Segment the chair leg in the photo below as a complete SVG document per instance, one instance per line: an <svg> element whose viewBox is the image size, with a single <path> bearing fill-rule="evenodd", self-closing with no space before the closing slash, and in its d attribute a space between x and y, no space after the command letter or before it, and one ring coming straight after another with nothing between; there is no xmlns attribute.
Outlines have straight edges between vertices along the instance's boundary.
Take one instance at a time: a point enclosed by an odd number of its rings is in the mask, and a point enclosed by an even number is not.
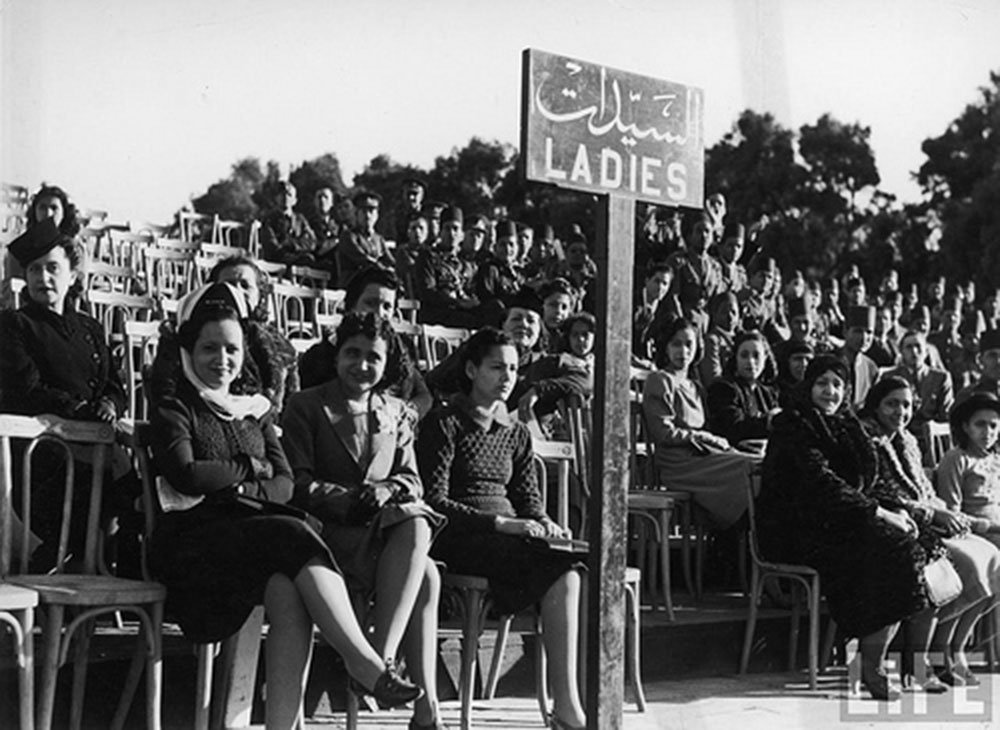
<svg viewBox="0 0 1000 730"><path fill-rule="evenodd" d="M460 729L471 730L472 694L473 693L479 641L485 607L485 593L469 588L465 593L461 663L459 689L461 709L460 714Z"/></svg>
<svg viewBox="0 0 1000 730"><path fill-rule="evenodd" d="M630 681L634 691L639 712L646 712L646 701L641 676L641 668L640 613L638 585L627 583L624 588L626 601L626 644L629 648L630 656L626 665Z"/></svg>
<svg viewBox="0 0 1000 730"><path fill-rule="evenodd" d="M162 689L163 685L162 668L162 629L164 605L161 601L151 605L149 611L153 639L152 646L148 647L148 656L146 666L146 678L147 682L146 705L147 726L148 730L161 730L162 716Z"/></svg>
<svg viewBox="0 0 1000 730"><path fill-rule="evenodd" d="M197 644L197 677L194 730L208 730L210 715L212 695L213 669L215 656L219 647L217 643Z"/></svg>
<svg viewBox="0 0 1000 730"><path fill-rule="evenodd" d="M18 670L20 691L19 704L20 727L24 730L34 730L34 724L34 639L33 635L34 625L34 609L28 608L20 612L17 617L23 629L23 637L20 648L19 666Z"/></svg>
<svg viewBox="0 0 1000 730"><path fill-rule="evenodd" d="M832 654L836 638L837 628L835 621L829 617L825 636L819 670L823 671L832 664Z"/></svg>
<svg viewBox="0 0 1000 730"><path fill-rule="evenodd" d="M150 649L146 646L141 629L137 639L137 645L130 664L123 691L111 725L111 730L122 730L127 720L127 716L130 709L141 677L148 653Z"/></svg>
<svg viewBox="0 0 1000 730"><path fill-rule="evenodd" d="M740 662L739 673L743 675L747 672L758 613L758 605L763 579L756 564L751 567L750 594L748 616Z"/></svg>
<svg viewBox="0 0 1000 730"><path fill-rule="evenodd" d="M672 622L676 620L672 598L672 586L670 566L670 553L669 540L671 516L671 507L666 507L660 511L660 557L661 581L664 598L664 604L668 621Z"/></svg>
<svg viewBox="0 0 1000 730"><path fill-rule="evenodd" d="M749 586L747 564L748 566L748 533L745 529L739 531L737 550L738 550L737 557L739 583L741 591L746 595L749 593Z"/></svg>
<svg viewBox="0 0 1000 730"><path fill-rule="evenodd" d="M497 630L493 653L487 681L483 694L485 699L490 700L494 699L510 629L514 615L509 615L502 618Z"/></svg>
<svg viewBox="0 0 1000 730"><path fill-rule="evenodd" d="M819 576L813 576L807 598L809 603L809 642L808 646L809 676L809 682L810 690L815 691L818 686L818 661L820 634L819 625L819 599Z"/></svg>
<svg viewBox="0 0 1000 730"><path fill-rule="evenodd" d="M693 529L691 507L690 503L685 502L681 504L680 515L680 520L681 524L680 529L681 534L682 566L686 587L688 591L693 597L697 595L692 575L691 554L691 530Z"/></svg>
<svg viewBox="0 0 1000 730"><path fill-rule="evenodd" d="M73 673L70 712L70 730L79 730L82 720L90 642L96 622L91 620L85 622L79 627L73 648ZM67 635L63 641L69 641L71 637Z"/></svg>
<svg viewBox="0 0 1000 730"><path fill-rule="evenodd" d="M699 522L695 528L696 532L695 557L695 597L696 601L701 602L703 595L704 563L705 554L706 532L704 526Z"/></svg>
<svg viewBox="0 0 1000 730"><path fill-rule="evenodd" d="M788 663L788 672L795 671L801 619L800 602L800 586L796 580L793 584L789 648Z"/></svg>

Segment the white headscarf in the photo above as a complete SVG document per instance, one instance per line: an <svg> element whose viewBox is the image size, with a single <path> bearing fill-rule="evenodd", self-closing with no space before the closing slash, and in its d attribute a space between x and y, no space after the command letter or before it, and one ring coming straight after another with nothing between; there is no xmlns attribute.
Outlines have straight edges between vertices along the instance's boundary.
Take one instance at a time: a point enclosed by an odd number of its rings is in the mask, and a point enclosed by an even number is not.
<svg viewBox="0 0 1000 730"><path fill-rule="evenodd" d="M182 368L183 373L215 415L224 420L235 420L249 417L260 418L267 414L271 407L271 401L265 396L260 394L250 395L237 395L230 393L229 388L212 388L199 378L194 369L191 355L183 346L180 351ZM183 326L201 308L210 303L233 310L241 321L247 318L249 311L246 299L240 291L230 284L221 282L204 286L185 296L181 301L178 308L178 327Z"/></svg>

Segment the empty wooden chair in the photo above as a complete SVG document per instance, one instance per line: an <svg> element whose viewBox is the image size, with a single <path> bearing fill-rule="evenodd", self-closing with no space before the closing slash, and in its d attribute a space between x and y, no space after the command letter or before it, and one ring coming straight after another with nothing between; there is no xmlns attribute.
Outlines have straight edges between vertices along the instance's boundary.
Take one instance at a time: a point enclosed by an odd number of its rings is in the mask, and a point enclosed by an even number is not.
<svg viewBox="0 0 1000 730"><path fill-rule="evenodd" d="M125 294L140 294L140 282L134 269L130 266L122 266L98 261L88 263L85 267L84 276L85 280L84 287L85 291L100 291Z"/></svg>
<svg viewBox="0 0 1000 730"><path fill-rule="evenodd" d="M39 608L43 612L39 692L36 719L38 728L46 730L52 725L58 667L66 662L72 646L74 670L69 726L79 728L82 715L89 643L95 620L100 615L122 613L134 615L139 621L137 652L125 684L126 688L111 725L114 729L123 727L131 697L130 688L137 684L144 668L146 676L146 711L147 727L158 730L160 726L160 701L162 689L161 632L165 588L158 583L122 579L99 574L97 559L104 472L107 450L116 438L112 424L70 421L51 416L32 417L0 414L0 450L4 490L9 491L13 482L11 471L11 439L30 439L24 458L21 513L25 526L20 561L8 581L39 593ZM31 525L32 456L40 443L51 443L67 464L59 542L52 572L44 575L26 574L29 556L28 535ZM67 561L70 523L83 517L73 514L73 457L69 443L92 448L93 464L86 519L86 542L84 553L73 574L63 572Z"/></svg>
<svg viewBox="0 0 1000 730"><path fill-rule="evenodd" d="M126 385L127 389L129 416L136 420L147 420L147 402L149 398L144 386L145 374L155 358L162 322L158 320L149 321L126 321L125 326L125 343Z"/></svg>
<svg viewBox="0 0 1000 730"><path fill-rule="evenodd" d="M193 243L205 241L215 241L215 226L218 219L217 216L187 211L183 211L178 214L180 229L181 240L186 242Z"/></svg>
<svg viewBox="0 0 1000 730"><path fill-rule="evenodd" d="M148 293L155 298L169 297L179 299L191 290L195 284L194 266L195 252L191 250L174 250L157 246L148 248L143 252L142 265Z"/></svg>
<svg viewBox="0 0 1000 730"><path fill-rule="evenodd" d="M325 288L329 286L332 278L331 272L325 270L309 266L301 265L293 265L289 267L289 275L292 283L302 286L307 286L319 289Z"/></svg>
<svg viewBox="0 0 1000 730"><path fill-rule="evenodd" d="M142 255L145 250L154 245L155 240L151 232L136 232L112 230L107 232L107 254L103 260L113 265L129 267L136 271L141 268Z"/></svg>
<svg viewBox="0 0 1000 730"><path fill-rule="evenodd" d="M301 336L317 338L321 335L315 319L319 302L322 296L321 290L282 282L275 282L272 287L272 311L278 330L287 337Z"/></svg>
<svg viewBox="0 0 1000 730"><path fill-rule="evenodd" d="M445 359L459 348L470 336L469 330L462 328L455 328L442 325L424 324L420 326L423 343L423 353L426 360L428 370L435 368Z"/></svg>

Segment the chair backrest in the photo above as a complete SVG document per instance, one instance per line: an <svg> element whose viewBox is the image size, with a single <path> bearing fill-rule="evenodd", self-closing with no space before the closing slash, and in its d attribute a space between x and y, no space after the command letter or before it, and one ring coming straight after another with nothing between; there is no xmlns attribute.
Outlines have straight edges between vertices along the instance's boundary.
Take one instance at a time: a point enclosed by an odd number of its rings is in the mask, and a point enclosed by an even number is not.
<svg viewBox="0 0 1000 730"><path fill-rule="evenodd" d="M160 507L155 490L155 473L151 450L152 439L153 435L151 425L144 421L136 421L132 436L132 448L137 471L140 478L142 489L141 500L143 519L143 530L140 544L141 566L144 580L152 580L148 570L148 549L149 539L153 532L156 519L160 511Z"/></svg>
<svg viewBox="0 0 1000 730"><path fill-rule="evenodd" d="M260 270L270 276L279 280L286 279L288 271L287 265L283 263L262 260L258 260L257 265Z"/></svg>
<svg viewBox="0 0 1000 730"><path fill-rule="evenodd" d="M420 307L420 301L417 299L402 298L397 301L397 306L401 319L412 324L417 324Z"/></svg>
<svg viewBox="0 0 1000 730"><path fill-rule="evenodd" d="M86 444L92 446L92 477L86 527L85 549L82 566L83 573L96 573L103 481L108 447L115 442L114 428L110 423L66 420L52 415L32 416L0 414L0 577L9 574L11 567L12 544L11 539L12 495L15 476L12 472L12 439L29 439L23 462L23 470L21 475L22 501L20 514L24 527L21 544L19 565L16 572L27 572L31 523L31 498L33 459L38 444L46 442L55 444L58 451L66 461L66 474L63 493L63 507L55 571L61 571L67 555L70 525L73 521L74 459L70 444Z"/></svg>
<svg viewBox="0 0 1000 730"><path fill-rule="evenodd" d="M157 298L165 296L180 298L191 290L195 282L194 266L195 250L178 250L156 246L145 249L143 253L143 268L149 293Z"/></svg>
<svg viewBox="0 0 1000 730"><path fill-rule="evenodd" d="M322 334L316 324L316 317L322 290L281 282L275 282L272 287L272 311L278 330L287 337L295 336L318 337Z"/></svg>
<svg viewBox="0 0 1000 730"><path fill-rule="evenodd" d="M325 270L303 265L292 265L289 269L289 275L292 283L303 286L308 286L321 289L329 286L332 276L330 272Z"/></svg>
<svg viewBox="0 0 1000 730"><path fill-rule="evenodd" d="M561 400L559 409L565 422L576 453L576 473L580 481L582 491L586 498L590 497L591 471L590 461L592 438L592 419L590 398L576 394L572 394Z"/></svg>
<svg viewBox="0 0 1000 730"><path fill-rule="evenodd" d="M26 288L26 280L18 277L11 277L9 280L9 285L12 308L16 309L21 307L26 303L24 291Z"/></svg>
<svg viewBox="0 0 1000 730"><path fill-rule="evenodd" d="M936 468L946 452L952 448L952 435L949 424L941 422L929 421L925 425L926 441L928 445L928 455L931 467Z"/></svg>
<svg viewBox="0 0 1000 730"><path fill-rule="evenodd" d="M421 328L424 350L423 354L426 360L428 370L432 369L457 350L470 336L469 330L462 328L457 328L440 325L424 324Z"/></svg>
<svg viewBox="0 0 1000 730"><path fill-rule="evenodd" d="M538 439L532 439L533 456L537 471L539 488L546 511L555 522L565 529L570 527L569 509L570 505L571 472L575 459L575 452L572 443L564 441L553 441ZM549 490L548 485L549 465L556 466L557 481L556 490ZM555 494L557 502L552 509L548 504L548 497L551 492Z"/></svg>
<svg viewBox="0 0 1000 730"><path fill-rule="evenodd" d="M213 264L219 259L236 256L244 255L247 253L245 249L227 244L223 243L202 243L198 249L202 257L211 260Z"/></svg>
<svg viewBox="0 0 1000 730"><path fill-rule="evenodd" d="M138 282L135 269L130 266L124 266L98 261L94 261L87 264L85 268L85 290L90 291L96 290L126 294L135 294Z"/></svg>
<svg viewBox="0 0 1000 730"><path fill-rule="evenodd" d="M330 315L337 314L343 314L344 303L346 296L346 291L342 289L335 289L319 288L319 298L317 302L317 313Z"/></svg>
<svg viewBox="0 0 1000 730"><path fill-rule="evenodd" d="M196 254L201 250L202 243L197 241L187 241L183 239L167 238L158 238L155 243L156 247L161 249L184 252L188 252Z"/></svg>
<svg viewBox="0 0 1000 730"><path fill-rule="evenodd" d="M218 220L218 216L185 211L178 213L180 228L181 239L186 242L215 241L215 227Z"/></svg>
<svg viewBox="0 0 1000 730"><path fill-rule="evenodd" d="M154 245L154 236L151 232L143 231L138 232L111 230L107 232L106 254L101 257L105 262L118 266L126 266L136 270L140 267L142 254L144 250Z"/></svg>
<svg viewBox="0 0 1000 730"><path fill-rule="evenodd" d="M126 386L128 391L129 413L132 418L137 420L146 418L147 412L144 382L146 371L153 364L159 340L161 322L156 320L150 321L126 321L125 326L125 340Z"/></svg>
<svg viewBox="0 0 1000 730"><path fill-rule="evenodd" d="M243 252L247 252L247 239L250 228L244 223L237 221L216 219L213 239L212 243L238 249Z"/></svg>
<svg viewBox="0 0 1000 730"><path fill-rule="evenodd" d="M125 323L131 321L148 321L154 318L156 305L151 297L120 293L111 291L87 291L86 296L86 303L90 314L101 323L112 345L124 341Z"/></svg>

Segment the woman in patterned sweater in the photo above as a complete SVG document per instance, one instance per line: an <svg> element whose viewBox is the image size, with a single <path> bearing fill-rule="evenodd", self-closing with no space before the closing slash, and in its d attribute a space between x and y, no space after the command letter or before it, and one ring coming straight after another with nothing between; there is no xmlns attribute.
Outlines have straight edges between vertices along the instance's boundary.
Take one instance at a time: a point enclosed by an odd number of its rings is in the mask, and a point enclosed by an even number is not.
<svg viewBox="0 0 1000 730"><path fill-rule="evenodd" d="M585 716L579 696L577 664L583 555L550 549L546 543L529 538L564 537L564 531L545 514L532 463L531 439L525 425L512 421L504 404L517 379L518 351L509 336L493 328L484 328L471 337L462 351L463 390L446 407L432 412L421 426L417 454L427 502L450 520L431 549L433 556L447 563L450 572L488 577L498 612L512 613L540 601L545 649L550 660L554 703L551 728L585 727Z"/></svg>

